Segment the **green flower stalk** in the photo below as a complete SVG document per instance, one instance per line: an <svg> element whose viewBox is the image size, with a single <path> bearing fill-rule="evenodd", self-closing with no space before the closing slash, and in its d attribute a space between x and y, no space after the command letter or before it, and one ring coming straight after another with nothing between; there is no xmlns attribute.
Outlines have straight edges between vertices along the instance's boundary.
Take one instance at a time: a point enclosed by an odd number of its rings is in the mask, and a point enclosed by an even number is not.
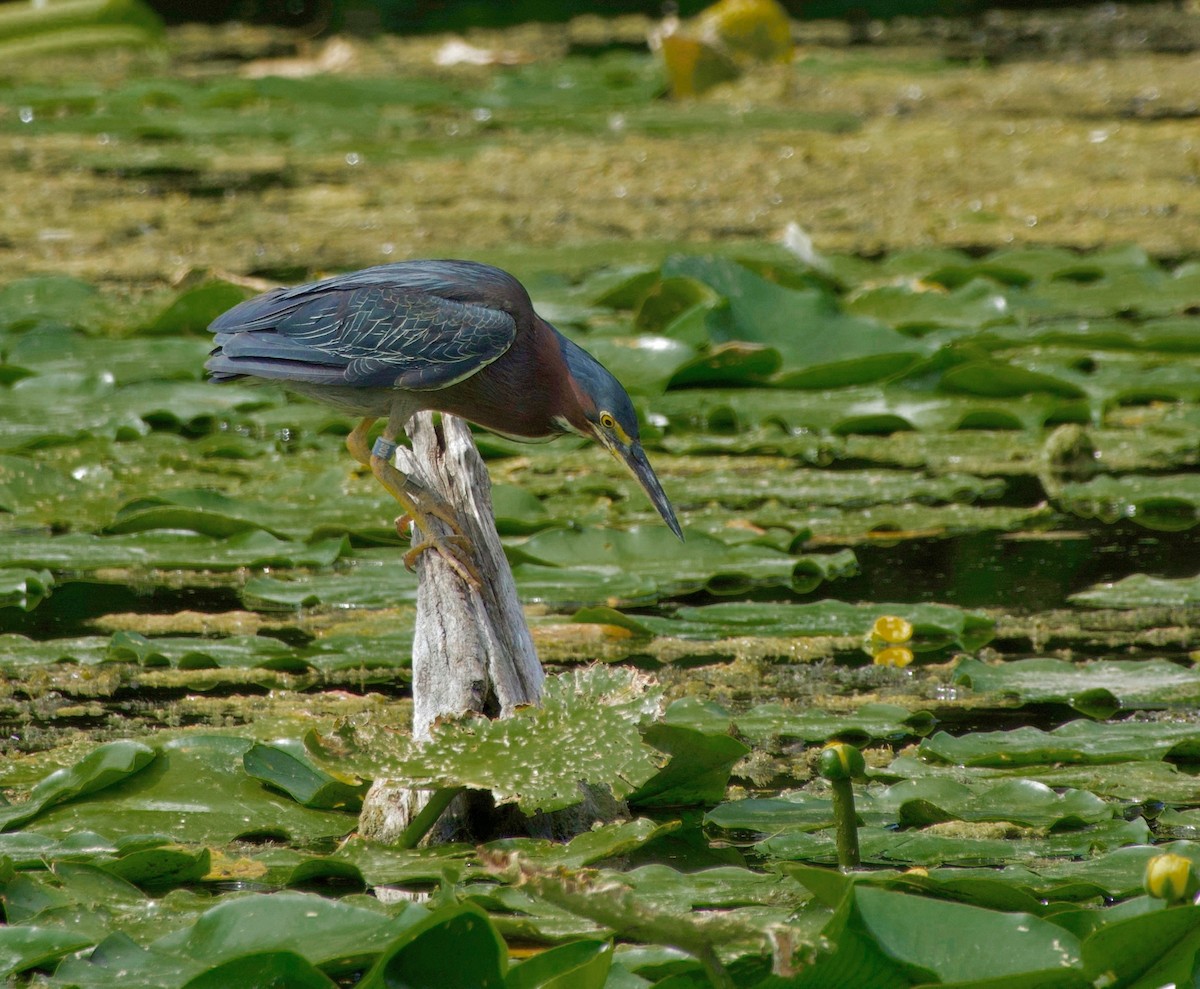
<svg viewBox="0 0 1200 989"><path fill-rule="evenodd" d="M820 775L831 783L839 867L851 868L860 865L860 854L857 830L858 825L851 779L865 775L865 761L861 752L854 746L841 742L832 742L825 746L819 756L817 765Z"/></svg>

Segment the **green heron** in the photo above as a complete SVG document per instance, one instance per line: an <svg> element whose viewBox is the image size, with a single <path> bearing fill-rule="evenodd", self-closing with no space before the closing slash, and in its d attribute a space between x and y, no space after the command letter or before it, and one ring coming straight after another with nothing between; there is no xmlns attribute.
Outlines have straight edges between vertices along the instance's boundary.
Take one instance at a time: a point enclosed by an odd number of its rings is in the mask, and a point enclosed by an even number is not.
<svg viewBox="0 0 1200 989"><path fill-rule="evenodd" d="M400 503L426 537L405 556L409 564L424 548L437 548L465 578L478 582L473 567L454 553L452 544L467 545L453 511L430 491L393 466L397 437L416 411L451 413L504 436L533 441L571 432L596 440L631 471L674 534L684 538L675 513L641 446L636 413L624 388L600 363L535 313L528 292L513 276L490 265L459 260L423 260L387 264L294 287L276 289L246 301L219 316L211 325L216 346L205 366L217 382L245 377L277 380L296 393L316 398L362 419L346 440L348 449ZM431 532L429 516L445 521L456 535L438 538ZM381 437L368 447L368 432L379 418L387 418Z"/></svg>

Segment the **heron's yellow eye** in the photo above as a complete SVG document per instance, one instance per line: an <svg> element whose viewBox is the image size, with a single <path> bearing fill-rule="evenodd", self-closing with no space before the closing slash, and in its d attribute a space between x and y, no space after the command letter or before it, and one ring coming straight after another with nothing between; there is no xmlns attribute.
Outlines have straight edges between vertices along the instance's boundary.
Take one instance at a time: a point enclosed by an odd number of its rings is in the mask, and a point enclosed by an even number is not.
<svg viewBox="0 0 1200 989"><path fill-rule="evenodd" d="M605 429L612 430L616 424L612 415L607 412L602 412L599 419L600 423Z"/></svg>

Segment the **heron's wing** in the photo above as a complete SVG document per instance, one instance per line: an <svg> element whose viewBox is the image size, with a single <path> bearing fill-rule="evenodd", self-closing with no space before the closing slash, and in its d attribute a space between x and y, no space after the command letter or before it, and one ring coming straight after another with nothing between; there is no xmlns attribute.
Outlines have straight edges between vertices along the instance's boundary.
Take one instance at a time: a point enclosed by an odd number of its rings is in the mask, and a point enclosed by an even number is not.
<svg viewBox="0 0 1200 989"><path fill-rule="evenodd" d="M466 378L502 355L516 338L516 321L510 313L487 306L445 298L418 286L364 283L345 276L305 286L272 291L243 303L219 317L210 327L216 334L216 346L206 366L217 379L245 375L341 386L437 389Z"/></svg>

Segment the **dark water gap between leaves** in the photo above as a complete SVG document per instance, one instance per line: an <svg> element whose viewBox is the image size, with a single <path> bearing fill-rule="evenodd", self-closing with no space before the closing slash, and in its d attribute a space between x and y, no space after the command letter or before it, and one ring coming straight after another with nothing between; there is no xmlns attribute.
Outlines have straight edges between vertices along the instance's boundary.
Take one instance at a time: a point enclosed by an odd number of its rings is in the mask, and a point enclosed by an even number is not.
<svg viewBox="0 0 1200 989"><path fill-rule="evenodd" d="M1198 531L1157 534L1127 522L1114 525L1081 525L1072 529L1039 533L979 532L951 538L906 539L893 545L867 544L854 546L860 574L820 590L847 601L939 602L964 607L988 607L1031 613L1066 606L1068 596L1096 583L1112 582L1141 571L1168 578L1190 577L1200 546Z"/></svg>
<svg viewBox="0 0 1200 989"><path fill-rule="evenodd" d="M214 614L243 608L234 587L194 587L172 588L157 586L143 588L127 584L62 581L54 590L55 605L54 609L36 608L27 612L14 607L0 609L0 633L15 633L39 640L96 634L95 621L103 616L117 613L166 614L190 611Z"/></svg>

